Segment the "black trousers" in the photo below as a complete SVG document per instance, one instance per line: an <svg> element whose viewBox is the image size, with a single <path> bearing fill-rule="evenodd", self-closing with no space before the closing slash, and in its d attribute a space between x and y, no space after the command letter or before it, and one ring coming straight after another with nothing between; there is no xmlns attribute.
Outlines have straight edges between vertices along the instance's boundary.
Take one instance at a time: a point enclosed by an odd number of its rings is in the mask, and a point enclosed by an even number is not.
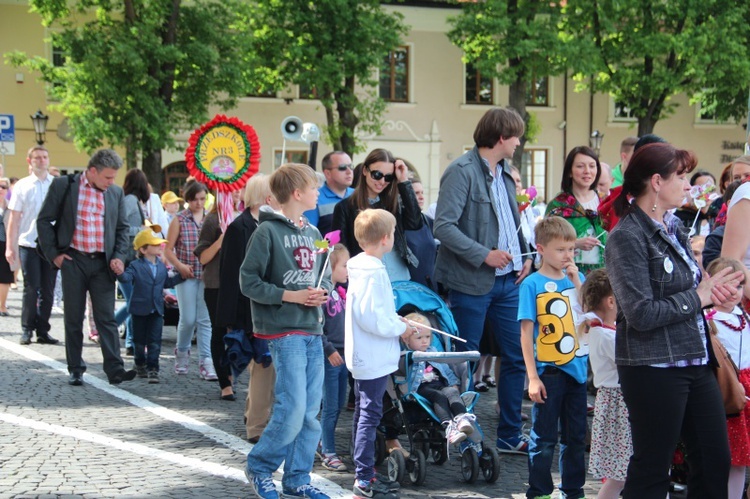
<svg viewBox="0 0 750 499"><path fill-rule="evenodd" d="M690 470L688 480L688 497L704 499L726 499L730 457L725 413L717 382L711 368L707 366L672 368L660 368L644 366L617 366L624 398L629 411L634 453L630 460L623 497L638 499L665 499L670 483L669 470L678 440L681 436L687 448L687 460Z"/></svg>
<svg viewBox="0 0 750 499"><path fill-rule="evenodd" d="M71 250L68 254L73 258L63 260L62 269L62 285L65 304L64 313L66 358L69 372L86 372L86 365L82 358L83 334L83 325L86 303L86 291L90 293L94 320L99 334L99 342L103 358L103 369L109 380L124 373L124 366L120 353L120 345L114 313L115 295L115 279L103 254L93 257Z"/></svg>
<svg viewBox="0 0 750 499"><path fill-rule="evenodd" d="M433 404L433 410L442 423L452 421L453 417L466 412L466 408L460 396L458 389L453 386L448 386L441 379L429 382L421 383L417 391L418 394L423 396Z"/></svg>
<svg viewBox="0 0 750 499"><path fill-rule="evenodd" d="M35 248L19 246L19 255L24 282L22 301L22 311L21 315L22 329L27 332L37 331L37 336L43 336L48 334L50 330L50 316L53 303L54 290L57 273L56 267L39 257Z"/></svg>
<svg viewBox="0 0 750 499"><path fill-rule="evenodd" d="M212 325L212 330L210 346L212 359L219 383L221 389L232 385L229 379L230 371L228 366L222 366L222 361L226 350L224 341L224 337L228 329L216 326L217 319L216 314L219 290L210 288L204 288L204 298Z"/></svg>

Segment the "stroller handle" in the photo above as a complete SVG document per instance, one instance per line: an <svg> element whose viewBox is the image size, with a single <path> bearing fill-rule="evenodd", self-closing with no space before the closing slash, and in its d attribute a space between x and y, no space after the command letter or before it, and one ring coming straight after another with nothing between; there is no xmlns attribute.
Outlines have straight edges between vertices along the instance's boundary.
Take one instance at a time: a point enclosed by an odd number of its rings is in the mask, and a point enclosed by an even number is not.
<svg viewBox="0 0 750 499"><path fill-rule="evenodd" d="M480 358L480 353L477 351L451 352L430 352L412 351L411 354L413 362L430 361L452 364L470 361L478 361Z"/></svg>

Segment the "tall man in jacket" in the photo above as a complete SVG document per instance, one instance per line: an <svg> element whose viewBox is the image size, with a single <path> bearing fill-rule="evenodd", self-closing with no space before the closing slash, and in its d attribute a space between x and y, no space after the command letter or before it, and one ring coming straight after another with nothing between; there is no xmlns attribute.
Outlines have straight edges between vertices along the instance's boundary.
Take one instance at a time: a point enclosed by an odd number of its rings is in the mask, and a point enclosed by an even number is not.
<svg viewBox="0 0 750 499"><path fill-rule="evenodd" d="M125 255L129 244L128 235L129 227L125 218L122 189L113 184L117 171L122 165L122 160L114 150L104 149L97 152L91 157L85 172L71 176L64 176L54 180L37 219L38 238L44 254L62 273L65 302L64 313L66 356L69 374L69 385L80 386L87 366L82 358L83 324L87 290L91 295L94 319L99 333L104 371L111 385L134 379L135 370L126 371L120 354L120 347L114 315L115 287L115 275L123 272Z"/></svg>
<svg viewBox="0 0 750 499"><path fill-rule="evenodd" d="M435 279L449 289L451 308L461 336L467 340L467 344L459 343L458 348L477 351L486 319L490 323L494 339L500 351L501 366L498 384L500 419L497 430L497 447L500 452L526 454L529 438L521 432L521 408L525 369L520 340L520 328L517 320L518 286L530 271L532 260L527 254L528 245L519 229L520 220L515 194L515 186L507 160L511 158L524 132L524 122L515 110L508 108L492 108L482 117L474 132L475 147L451 163L442 175L434 225L434 234L441 244L436 264Z"/></svg>

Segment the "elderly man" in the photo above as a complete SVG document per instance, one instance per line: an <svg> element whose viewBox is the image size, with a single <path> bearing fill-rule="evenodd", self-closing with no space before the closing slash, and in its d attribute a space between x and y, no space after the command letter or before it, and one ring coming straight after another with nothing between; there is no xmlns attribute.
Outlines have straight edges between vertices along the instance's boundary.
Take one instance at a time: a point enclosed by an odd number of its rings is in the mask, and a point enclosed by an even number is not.
<svg viewBox="0 0 750 499"><path fill-rule="evenodd" d="M49 189L53 178L48 172L49 166L49 155L47 149L40 145L28 149L27 158L30 174L17 182L13 188L8 208L10 212L6 228L6 247L5 256L12 269L17 266L19 259L24 282L21 319L22 331L20 343L24 345L30 344L35 330L38 343L55 344L59 341L48 334L51 327L49 321L52 308L57 269L40 257L36 251L37 239L36 219Z"/></svg>
<svg viewBox="0 0 750 499"><path fill-rule="evenodd" d="M81 386L86 365L82 358L83 324L87 290L91 296L93 315L98 330L104 370L111 385L131 380L136 376L135 370L126 371L123 366L114 313L115 291L115 274L124 271L123 262L129 242L128 233L129 227L125 218L122 189L113 184L118 170L122 165L122 160L114 150L106 149L96 152L90 159L86 171L81 174L63 176L54 180L37 219L39 242L46 257L62 271L65 302L64 315L66 351L70 385Z"/></svg>
<svg viewBox="0 0 750 499"><path fill-rule="evenodd" d="M342 151L334 151L325 155L321 162L322 170L325 177L325 183L319 190L319 195L317 207L304 213L311 225L315 225L323 236L331 231L334 207L340 201L350 196L354 190L351 186L353 181L353 175L352 160L349 155Z"/></svg>
<svg viewBox="0 0 750 499"><path fill-rule="evenodd" d="M528 254L529 247L521 230L515 185L507 159L511 159L524 131L524 121L512 108L492 108L481 118L474 132L475 147L455 160L448 166L441 179L433 232L441 243L436 265L435 278L450 290L451 309L461 336L467 343L459 343L457 348L477 351L487 317L490 324L493 338L500 350L501 364L498 385L500 416L497 431L497 447L499 452L523 454L528 452L528 436L521 432L521 408L525 371L520 339L520 328L517 319L520 282L530 273L532 261Z"/></svg>

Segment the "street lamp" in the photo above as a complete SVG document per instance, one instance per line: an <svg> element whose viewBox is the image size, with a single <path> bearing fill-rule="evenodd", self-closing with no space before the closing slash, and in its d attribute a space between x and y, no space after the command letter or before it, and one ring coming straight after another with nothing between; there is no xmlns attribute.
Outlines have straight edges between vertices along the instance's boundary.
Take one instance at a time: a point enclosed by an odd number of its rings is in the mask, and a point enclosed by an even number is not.
<svg viewBox="0 0 750 499"><path fill-rule="evenodd" d="M46 134L47 122L50 117L44 114L39 109L35 114L30 116L34 127L36 137L36 141L38 145L43 145L46 139Z"/></svg>
<svg viewBox="0 0 750 499"><path fill-rule="evenodd" d="M604 134L598 130L594 130L591 134L589 140L590 146L596 153L598 157L600 154L601 145L603 140Z"/></svg>

